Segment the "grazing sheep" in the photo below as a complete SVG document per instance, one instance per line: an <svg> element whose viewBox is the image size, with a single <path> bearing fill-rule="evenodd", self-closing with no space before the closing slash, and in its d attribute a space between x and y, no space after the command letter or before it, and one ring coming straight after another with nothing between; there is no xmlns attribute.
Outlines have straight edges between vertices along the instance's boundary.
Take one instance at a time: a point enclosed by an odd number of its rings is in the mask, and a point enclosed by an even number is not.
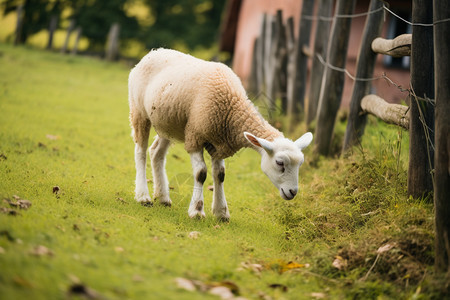
<svg viewBox="0 0 450 300"><path fill-rule="evenodd" d="M136 180L135 199L145 205L152 205L146 179L146 153L151 125L158 133L150 149L150 156L153 175L154 195L162 204L170 206L168 179L165 170L165 157L171 141L184 141L185 150L190 154L194 178L194 189L188 212L190 217L204 216L203 185L207 175L207 169L203 157L204 147L212 157L212 173L214 185L212 211L217 218L226 220L230 217L223 189L225 170L224 159L234 154L243 147L251 147L262 156L261 168L280 192L281 197L287 200L293 199L298 190L298 170L304 159L302 150L312 142L312 133L307 133L294 142L283 137L281 133L264 120L250 101L240 81L230 68L221 63L209 62L172 50L158 49L150 52L134 67L129 76L129 94L130 118L135 146Z"/></svg>

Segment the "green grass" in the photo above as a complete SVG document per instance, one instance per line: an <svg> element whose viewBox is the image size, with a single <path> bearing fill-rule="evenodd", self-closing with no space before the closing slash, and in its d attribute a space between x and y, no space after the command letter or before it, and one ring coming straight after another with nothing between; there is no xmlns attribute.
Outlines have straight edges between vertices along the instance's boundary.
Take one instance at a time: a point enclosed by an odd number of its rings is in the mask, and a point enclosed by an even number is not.
<svg viewBox="0 0 450 300"><path fill-rule="evenodd" d="M240 295L249 299L311 299L316 295L334 299L439 298L444 292L436 282L442 282L433 275L433 207L424 201L411 199L406 197L407 133L371 118L361 145L347 158L314 158L311 148L306 151L306 162L300 171L300 193L294 201L281 201L277 191L260 170L258 154L246 149L226 161L227 172L225 186L231 217L229 224L217 221L208 210L205 220L191 220L187 214L192 186L190 161L181 144L170 147L167 164L173 205L170 209L156 204L150 208L139 205L133 200L134 178L134 149L128 121L127 82L129 67L88 58L67 56L36 50L0 44L0 208L6 212L10 207L6 199L13 201L13 195L30 200L33 205L27 210L13 209L19 214L0 213L0 299L66 299L73 284L79 283L101 295L97 299L219 299L203 291L190 292L176 287L175 278L180 277L211 284L231 282L238 286ZM46 246L54 255L32 255L38 245ZM375 264L378 247L391 243L393 249L381 254ZM262 271L242 267L243 264L262 264ZM212 193L205 189L205 204L210 208ZM337 256L344 265L339 270L331 265ZM288 261L310 266L289 269ZM193 230L201 233L196 240L188 236ZM212 184L211 176L207 177L206 185ZM61 188L57 194L53 193L54 186ZM346 124L338 124L339 131Z"/></svg>

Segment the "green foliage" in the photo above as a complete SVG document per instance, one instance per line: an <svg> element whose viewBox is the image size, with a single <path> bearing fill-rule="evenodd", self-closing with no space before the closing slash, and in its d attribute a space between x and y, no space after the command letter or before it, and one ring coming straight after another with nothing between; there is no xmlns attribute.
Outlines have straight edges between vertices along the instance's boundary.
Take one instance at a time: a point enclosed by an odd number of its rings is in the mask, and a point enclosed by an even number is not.
<svg viewBox="0 0 450 300"><path fill-rule="evenodd" d="M225 1L217 0L203 0L187 1L169 0L165 1L151 0L145 0L151 10L152 15L155 19L154 25L150 26L146 34L147 38L145 40L146 45L150 48L162 46L172 48L176 46L180 43L185 44L189 49L193 49L199 46L211 47L213 43L217 41L222 12Z"/></svg>
<svg viewBox="0 0 450 300"><path fill-rule="evenodd" d="M128 123L127 90L128 67L92 59L66 56L0 44L0 210L0 296L6 299L58 299L71 297L76 290L80 297L119 299L218 299L207 292L210 287L219 284L231 286L236 293L249 299L308 299L320 297L335 299L410 299L442 298L448 293L446 279L433 273L433 207L429 204L405 197L407 136L397 129L370 118L362 144L345 158L311 160L312 149L306 150L306 161L300 170L299 196L291 201L283 201L259 168L259 157L250 150L244 150L226 161L227 172L225 186L231 217L230 223L218 222L208 210L205 220L192 220L187 215L193 180L189 158L180 143L171 147L166 161L173 205L170 209L156 204L150 208L141 206L133 199L134 171L133 146ZM199 287L191 293L176 286L175 278L191 279ZM16 208L14 195L32 202L29 209ZM211 203L212 193L205 188L205 200L208 207ZM201 232L197 238L190 238L192 231ZM383 246L390 248L380 254L376 252ZM206 185L212 184L211 176L207 177Z"/></svg>

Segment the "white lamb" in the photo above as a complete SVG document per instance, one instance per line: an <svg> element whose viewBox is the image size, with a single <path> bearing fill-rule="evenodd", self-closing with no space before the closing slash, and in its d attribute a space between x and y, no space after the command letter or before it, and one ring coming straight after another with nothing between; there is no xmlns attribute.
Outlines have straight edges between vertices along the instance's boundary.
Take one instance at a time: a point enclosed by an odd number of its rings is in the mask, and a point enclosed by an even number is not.
<svg viewBox="0 0 450 300"><path fill-rule="evenodd" d="M261 116L248 98L239 78L224 64L204 61L173 50L159 49L150 52L131 70L129 77L129 94L130 118L135 146L136 180L135 199L145 205L152 205L146 179L146 153L151 125L158 133L150 149L150 156L153 175L154 195L162 204L170 206L168 179L165 170L165 157L171 141L184 141L186 151L190 154L194 178L194 189L188 212L190 217L204 217L203 185L207 175L207 169L203 157L204 147L212 157L213 195L212 212L219 219L228 220L230 216L223 188L225 173L224 159L234 154L243 147L251 147L261 155L261 169L279 190L281 197L287 200L293 199L298 190L298 169L304 161L302 150L310 144L313 137L309 132L294 142L286 138L266 121Z"/></svg>

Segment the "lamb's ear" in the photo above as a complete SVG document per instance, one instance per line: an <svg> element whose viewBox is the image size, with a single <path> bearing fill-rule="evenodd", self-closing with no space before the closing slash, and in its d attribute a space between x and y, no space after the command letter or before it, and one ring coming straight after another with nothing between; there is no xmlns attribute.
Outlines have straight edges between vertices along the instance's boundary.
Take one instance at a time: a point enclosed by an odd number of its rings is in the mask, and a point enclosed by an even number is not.
<svg viewBox="0 0 450 300"><path fill-rule="evenodd" d="M295 145L302 150L308 146L312 141L313 140L313 136L311 132L307 132L298 139L295 141Z"/></svg>
<svg viewBox="0 0 450 300"><path fill-rule="evenodd" d="M273 147L272 143L264 139L260 138L257 137L250 133L246 132L244 132L244 135L247 140L252 144L257 147L263 148L267 153L271 154L273 151Z"/></svg>

